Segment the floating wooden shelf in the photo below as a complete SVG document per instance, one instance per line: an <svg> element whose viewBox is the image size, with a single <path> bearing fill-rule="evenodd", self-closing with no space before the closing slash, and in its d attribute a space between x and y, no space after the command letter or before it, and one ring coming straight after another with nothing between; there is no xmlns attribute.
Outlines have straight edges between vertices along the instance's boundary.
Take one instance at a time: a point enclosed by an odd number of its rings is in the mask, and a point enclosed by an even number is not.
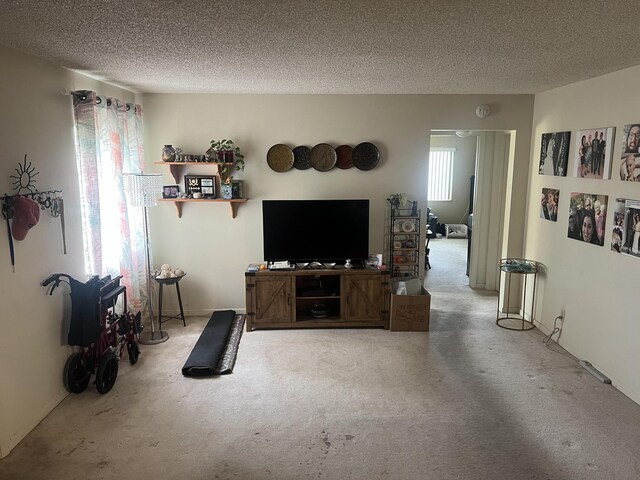
<svg viewBox="0 0 640 480"><path fill-rule="evenodd" d="M187 166L216 166L216 173L218 173L220 165L233 165L233 163L202 162L164 162L154 162L154 164L161 165L168 165L171 173L176 183L179 184L179 180L181 176L181 171L182 167Z"/></svg>
<svg viewBox="0 0 640 480"><path fill-rule="evenodd" d="M236 218L237 213L237 209L240 204L246 203L249 199L201 199L177 198L175 199L170 198L166 199L158 199L158 201L163 202L173 202L175 205L178 213L178 217L181 218L182 214L182 207L184 203L229 203L231 208L232 218ZM163 163L169 163L167 162L160 162Z"/></svg>

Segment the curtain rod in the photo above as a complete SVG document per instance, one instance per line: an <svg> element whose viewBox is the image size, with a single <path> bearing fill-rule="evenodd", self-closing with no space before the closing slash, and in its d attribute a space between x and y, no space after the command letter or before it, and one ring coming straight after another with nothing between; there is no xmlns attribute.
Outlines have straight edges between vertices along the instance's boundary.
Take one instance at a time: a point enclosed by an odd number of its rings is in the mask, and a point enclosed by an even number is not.
<svg viewBox="0 0 640 480"><path fill-rule="evenodd" d="M86 93L91 91L85 90L71 91L65 88L60 90L62 95L66 95L77 96L81 98L81 100L85 100L87 97ZM101 97L97 94L96 103L99 104L103 103ZM129 102L125 102L127 112L131 109L131 104ZM111 101L108 97L107 102L107 106L111 106Z"/></svg>

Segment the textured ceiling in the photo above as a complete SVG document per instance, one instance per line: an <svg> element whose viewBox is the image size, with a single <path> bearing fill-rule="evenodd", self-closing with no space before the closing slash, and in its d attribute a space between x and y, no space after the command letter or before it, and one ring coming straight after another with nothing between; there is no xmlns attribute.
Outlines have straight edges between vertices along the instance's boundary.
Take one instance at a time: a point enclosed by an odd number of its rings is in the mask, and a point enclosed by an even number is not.
<svg viewBox="0 0 640 480"><path fill-rule="evenodd" d="M394 0L302 1L206 0L180 1L122 0L28 1L0 0L0 44L139 92L294 93L438 93L534 93L640 64L640 49L637 44L639 0L556 0L552 1L488 0Z"/></svg>

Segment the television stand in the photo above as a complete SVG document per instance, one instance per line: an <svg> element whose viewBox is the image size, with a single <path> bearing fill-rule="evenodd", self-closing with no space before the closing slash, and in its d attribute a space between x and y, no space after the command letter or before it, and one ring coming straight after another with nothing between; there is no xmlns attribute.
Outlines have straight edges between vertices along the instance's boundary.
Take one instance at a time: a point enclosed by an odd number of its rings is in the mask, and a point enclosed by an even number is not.
<svg viewBox="0 0 640 480"><path fill-rule="evenodd" d="M390 286L388 270L380 270L376 268L346 269L342 265L329 269L306 269L289 271L266 270L245 273L246 293L246 332L258 329L274 329L356 327L372 327L389 328ZM320 310L323 316L317 315Z"/></svg>

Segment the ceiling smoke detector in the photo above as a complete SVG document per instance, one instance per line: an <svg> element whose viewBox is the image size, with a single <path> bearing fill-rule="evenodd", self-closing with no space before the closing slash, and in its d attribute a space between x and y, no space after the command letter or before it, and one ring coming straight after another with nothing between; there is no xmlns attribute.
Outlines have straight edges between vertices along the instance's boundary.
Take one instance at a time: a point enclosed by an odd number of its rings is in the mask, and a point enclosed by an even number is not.
<svg viewBox="0 0 640 480"><path fill-rule="evenodd" d="M489 116L491 112L489 105L484 104L482 105L477 106L476 111L476 116L480 118L485 118Z"/></svg>

